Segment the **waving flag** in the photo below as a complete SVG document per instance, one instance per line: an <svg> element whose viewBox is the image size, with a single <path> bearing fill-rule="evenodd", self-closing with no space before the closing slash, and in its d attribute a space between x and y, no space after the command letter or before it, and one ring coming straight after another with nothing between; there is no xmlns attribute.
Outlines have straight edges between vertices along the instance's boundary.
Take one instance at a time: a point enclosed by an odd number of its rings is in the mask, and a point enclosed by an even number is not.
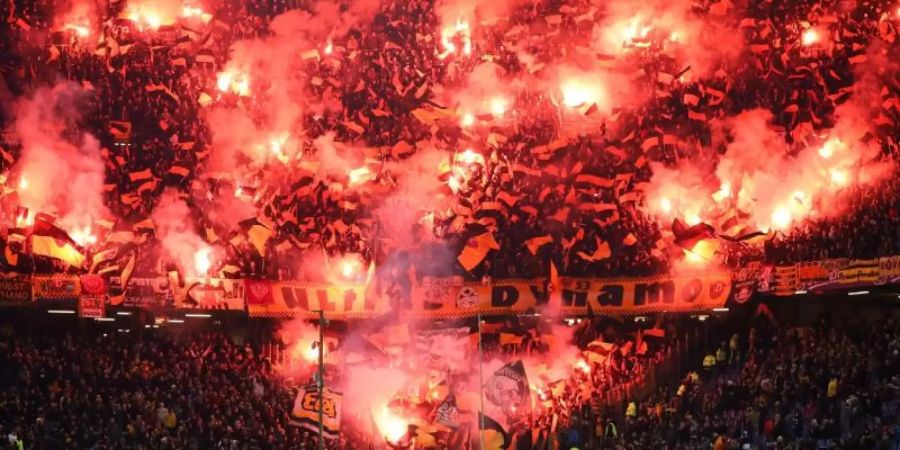
<svg viewBox="0 0 900 450"><path fill-rule="evenodd" d="M79 267L83 264L85 257L81 248L66 232L40 217L36 217L34 227L32 238L32 247L34 255L44 256L63 261L74 267Z"/></svg>

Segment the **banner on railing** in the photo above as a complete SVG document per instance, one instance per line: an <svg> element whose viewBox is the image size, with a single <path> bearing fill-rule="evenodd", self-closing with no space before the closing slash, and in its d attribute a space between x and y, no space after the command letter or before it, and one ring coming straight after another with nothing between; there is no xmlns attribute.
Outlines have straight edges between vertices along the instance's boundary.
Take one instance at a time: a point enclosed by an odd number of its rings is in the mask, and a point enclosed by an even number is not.
<svg viewBox="0 0 900 450"><path fill-rule="evenodd" d="M55 274L53 275L36 275L32 277L32 286L33 298L36 300L50 300L55 301L66 300L77 301L81 293L80 279L78 275L74 275Z"/></svg>
<svg viewBox="0 0 900 450"><path fill-rule="evenodd" d="M593 279L561 279L563 288L561 302L562 312L569 314L585 314L589 311L599 314L634 314L667 311L677 312L709 309L724 306L729 298L732 285L732 274L728 272L703 273L705 274L613 280Z"/></svg>
<svg viewBox="0 0 900 450"><path fill-rule="evenodd" d="M775 266L773 270L774 275L772 279L774 294L781 296L793 295L798 291L828 291L861 287L900 282L900 257L895 256L870 259L832 259L787 265ZM760 292L767 292L761 288Z"/></svg>
<svg viewBox="0 0 900 450"><path fill-rule="evenodd" d="M32 284L30 278L26 276L14 275L0 278L0 304L19 304L30 303L32 299Z"/></svg>
<svg viewBox="0 0 900 450"><path fill-rule="evenodd" d="M169 277L169 287L172 293L175 308L190 309L245 310L243 280L210 278L187 277L181 281L174 277Z"/></svg>
<svg viewBox="0 0 900 450"><path fill-rule="evenodd" d="M100 275L82 275L80 278L81 292L78 299L78 311L79 317L86 318L102 318L105 314L105 308L107 288L105 280Z"/></svg>
<svg viewBox="0 0 900 450"><path fill-rule="evenodd" d="M168 278L160 277L155 278L131 278L124 290L124 296L121 306L152 310L171 306L174 302L172 292L169 288ZM122 292L122 281L120 277L112 277L109 281L109 291Z"/></svg>

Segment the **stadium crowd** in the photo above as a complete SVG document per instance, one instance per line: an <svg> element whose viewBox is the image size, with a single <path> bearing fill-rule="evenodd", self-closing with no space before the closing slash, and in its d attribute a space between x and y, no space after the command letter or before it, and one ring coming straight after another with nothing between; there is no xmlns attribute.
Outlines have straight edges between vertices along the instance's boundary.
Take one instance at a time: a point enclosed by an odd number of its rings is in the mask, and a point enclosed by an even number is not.
<svg viewBox="0 0 900 450"><path fill-rule="evenodd" d="M900 443L900 340L895 315L888 314L874 322L847 326L822 321L813 326L795 327L766 320L732 322L715 331L732 337L704 358L690 361L691 369L677 388L668 380L656 380L659 390L609 401L610 392L630 382L639 387L648 371L663 360L673 342L651 345L652 351L623 352L618 348L606 362L591 365L589 373L576 370L558 391L539 401L547 406L534 412L530 430L515 448L606 449L862 449L895 450ZM289 423L296 383L278 368L278 358L267 347L271 334L257 342L245 342L223 332L175 332L157 329L126 333L60 330L32 333L4 325L0 349L0 376L5 387L0 394L0 447L15 449L215 448L226 449L282 448L316 448L316 434ZM333 449L384 448L385 443L345 414L340 438L326 442ZM430 441L399 440L393 448L478 448L477 437L457 442L445 433ZM484 358L522 356L488 343ZM576 341L601 331L587 321L575 335ZM329 366L328 383L341 379L344 366Z"/></svg>
<svg viewBox="0 0 900 450"><path fill-rule="evenodd" d="M423 243L413 247L386 239L379 203L363 191L345 197L334 192L336 183L295 173L269 179L276 193L255 204L272 223L273 236L256 249L247 239L232 239L212 271L231 277L268 277L274 279L312 279L318 275L290 263L305 255L359 253L367 261L397 265L396 273L405 273L412 264L419 275L463 274L471 279L545 276L551 259L563 275L646 275L664 272L682 252L658 245L663 227L638 204L622 197L650 179L650 162L672 165L699 156L691 142L710 143L713 131L707 119L756 108L768 110L790 144L804 130L833 126L833 112L858 85L853 63L870 48L888 47L873 104L882 104L871 138L881 150L878 158L890 162L898 157L898 89L894 3L885 1L858 2L848 9L839 2L750 3L741 19L727 18L742 30L746 46L739 58L714 61L711 73L687 82L672 81L682 69L659 42L633 51L627 63L640 74L636 81L657 93L641 105L625 108L563 143L568 151L544 161L530 150L536 145L553 141L565 127L551 98L540 92L522 90L508 107L517 118L470 131L457 124L433 126L415 115L440 100L434 90L460 88L485 55L513 76L539 64L563 61L591 39L582 21L589 2L536 2L514 6L505 22L474 31L472 57L441 57L439 21L434 1L381 2L371 21L359 22L344 35L329 37L329 57L308 59L302 78L312 105L338 98L338 108L311 108L303 116L304 152L316 153L315 140L324 137L376 149L380 162L408 160L419 144L437 142L446 149L480 148L488 131L501 137L468 177L452 194L458 201L457 214L435 215L432 222L414 226L410 233ZM3 76L14 97L65 78L89 90L90 104L78 126L98 137L106 153L107 205L122 225L146 220L166 188L186 193L200 235L226 237L247 232L227 225L214 212L217 199L241 188L207 170L214 132L205 119L202 96L216 93L216 73L225 65L234 42L272 35L271 18L298 5L281 2L225 2L210 10L214 19L197 32L195 25L157 33L136 31L135 24L110 19L99 26L122 42L95 46L94 40L58 28L53 2L11 1L2 32ZM899 253L896 175L851 194L847 212L801 225L796 232L771 239L765 249L730 242L721 249L735 265L750 258L774 262L825 257L869 257ZM839 48L818 51L767 44L800 40L799 20L829 22L830 32L841 37ZM495 231L496 249L469 271L455 263L457 253L487 229ZM154 239L136 242L140 254L136 274L157 275L166 271ZM543 44L524 52L504 36L524 26L546 34ZM614 187L586 188L576 180L578 172L616 180ZM263 99L223 95L221 102L253 109L267 107ZM402 167L380 169L372 182L382 188L396 182ZM729 2L708 3L692 12L709 21L721 20L713 10ZM677 139L646 150L641 144L660 133ZM12 166L21 149L9 138L4 170ZM116 18L126 2L111 2L99 15ZM610 202L615 208L602 210L569 206ZM5 201L7 223L16 217L15 201ZM158 183L132 177L147 168ZM549 241L532 249L526 244L546 235ZM539 19L561 11L559 24ZM33 270L23 258L10 269ZM34 271L60 270L39 261ZM460 224L465 208L476 213ZM481 207L501 203L501 213ZM615 135L606 134L612 128L632 131ZM686 105L686 95L700 100ZM15 119L6 113L5 127Z"/></svg>

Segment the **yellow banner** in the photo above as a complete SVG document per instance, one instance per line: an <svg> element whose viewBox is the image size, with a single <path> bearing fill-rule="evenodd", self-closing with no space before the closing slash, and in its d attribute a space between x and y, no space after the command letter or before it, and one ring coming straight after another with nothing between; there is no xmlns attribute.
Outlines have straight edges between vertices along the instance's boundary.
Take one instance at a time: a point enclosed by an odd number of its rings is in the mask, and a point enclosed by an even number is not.
<svg viewBox="0 0 900 450"><path fill-rule="evenodd" d="M299 390L292 409L292 418L296 425L306 428L314 432L318 432L319 420L319 394L317 386L310 386ZM340 433L342 395L327 388L323 388L324 395L322 401L322 419L323 431L333 439Z"/></svg>
<svg viewBox="0 0 900 450"><path fill-rule="evenodd" d="M879 259L869 259L867 260L850 260L848 265L841 269L841 276L840 283L845 284L870 283L874 284L879 281L880 275Z"/></svg>
<svg viewBox="0 0 900 450"><path fill-rule="evenodd" d="M366 318L388 310L384 302L372 296L366 297L366 285L337 285L315 284L295 282L273 283L272 292L273 303L258 305L248 304L248 310L251 316L283 317L290 316L314 316L320 310L325 312L326 317L338 319L345 318Z"/></svg>
<svg viewBox="0 0 900 450"><path fill-rule="evenodd" d="M885 283L891 283L900 280L900 256L892 256L890 257L885 257L879 258L880 278L880 282Z"/></svg>
<svg viewBox="0 0 900 450"><path fill-rule="evenodd" d="M794 294L798 287L798 269L796 265L792 265L788 266L779 266L775 267L775 294L778 296L788 296Z"/></svg>

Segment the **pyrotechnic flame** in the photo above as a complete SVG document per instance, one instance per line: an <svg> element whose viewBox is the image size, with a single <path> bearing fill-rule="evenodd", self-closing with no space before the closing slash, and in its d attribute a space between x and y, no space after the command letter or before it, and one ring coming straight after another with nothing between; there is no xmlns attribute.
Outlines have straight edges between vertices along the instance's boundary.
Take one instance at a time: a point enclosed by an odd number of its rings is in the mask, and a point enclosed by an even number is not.
<svg viewBox="0 0 900 450"><path fill-rule="evenodd" d="M491 114L495 116L500 117L504 115L507 109L507 102L504 98L500 97L493 97L490 102L490 108Z"/></svg>
<svg viewBox="0 0 900 450"><path fill-rule="evenodd" d="M701 223L702 220L698 213L690 212L685 214L685 223L690 226L696 225L700 223Z"/></svg>
<svg viewBox="0 0 900 450"><path fill-rule="evenodd" d="M467 56L471 54L472 43L471 42L471 30L468 22L458 18L454 27L446 27L442 30L441 37L441 43L445 51L437 56L442 60L453 53L456 53L457 49L456 44L452 41L457 35L461 36L463 43L463 53Z"/></svg>
<svg viewBox="0 0 900 450"><path fill-rule="evenodd" d="M18 189L23 191L28 189L29 185L27 178L24 175L20 177L18 184Z"/></svg>
<svg viewBox="0 0 900 450"><path fill-rule="evenodd" d="M821 38L820 33L814 28L808 28L804 30L801 36L801 41L802 45L806 46L810 46L815 44L819 42Z"/></svg>
<svg viewBox="0 0 900 450"><path fill-rule="evenodd" d="M66 24L63 29L71 30L76 33L80 37L86 37L90 35L90 31L89 27L81 25L75 24Z"/></svg>
<svg viewBox="0 0 900 450"><path fill-rule="evenodd" d="M362 167L350 170L348 173L349 185L351 186L355 186L361 183L366 180L369 175L371 174L371 170L366 166L362 166Z"/></svg>
<svg viewBox="0 0 900 450"><path fill-rule="evenodd" d="M652 26L645 25L641 23L640 19L634 18L625 29L623 37L623 46L633 45L636 39L645 39L649 34L652 29Z"/></svg>
<svg viewBox="0 0 900 450"><path fill-rule="evenodd" d="M459 190L461 186L460 180L455 175L448 178L448 186L454 194L458 193Z"/></svg>
<svg viewBox="0 0 900 450"><path fill-rule="evenodd" d="M672 211L673 207L671 200L665 197L663 197L660 201L660 207L662 211L668 214Z"/></svg>
<svg viewBox="0 0 900 450"><path fill-rule="evenodd" d="M824 159L828 159L832 156L838 151L847 147L841 140L837 139L829 139L819 148L818 152L820 156Z"/></svg>
<svg viewBox="0 0 900 450"><path fill-rule="evenodd" d="M373 420L382 436L391 443L397 443L407 433L408 425L407 421L391 413L386 403L379 408L373 408L372 414Z"/></svg>
<svg viewBox="0 0 900 450"><path fill-rule="evenodd" d="M730 184L726 182L721 184L719 190L712 194L712 197L715 202L720 203L724 200L730 198L732 193L731 192L731 188Z"/></svg>
<svg viewBox="0 0 900 450"><path fill-rule="evenodd" d="M561 88L563 99L563 104L568 107L575 108L586 104L595 103L600 99L600 89L595 85L591 85L584 81L577 79L570 79L563 82Z"/></svg>
<svg viewBox="0 0 900 450"><path fill-rule="evenodd" d="M830 178L833 185L840 187L847 186L849 182L849 174L844 170L835 168L830 170Z"/></svg>
<svg viewBox="0 0 900 450"><path fill-rule="evenodd" d="M92 234L90 226L82 228L75 228L69 232L69 236L77 243L82 246L91 245L96 243L96 237Z"/></svg>
<svg viewBox="0 0 900 450"><path fill-rule="evenodd" d="M792 220L792 215L790 209L786 207L780 207L774 210L771 217L771 226L776 230L784 230L788 228L791 224Z"/></svg>
<svg viewBox="0 0 900 450"><path fill-rule="evenodd" d="M207 275L212 265L211 256L211 248L201 248L195 253L194 258L194 267L196 271L199 275Z"/></svg>
<svg viewBox="0 0 900 450"><path fill-rule="evenodd" d="M329 40L324 48L324 53L327 55L331 55L333 52L333 45L332 41Z"/></svg>
<svg viewBox="0 0 900 450"><path fill-rule="evenodd" d="M575 363L575 369L579 370L585 373L585 374L590 373L590 367L584 359L579 358Z"/></svg>
<svg viewBox="0 0 900 450"><path fill-rule="evenodd" d="M217 74L217 88L222 92L230 92L243 97L250 96L249 80L247 76L243 74L236 73L232 71L225 71Z"/></svg>
<svg viewBox="0 0 900 450"><path fill-rule="evenodd" d="M464 113L460 121L460 125L463 127L469 127L475 124L475 116L471 113Z"/></svg>
<svg viewBox="0 0 900 450"><path fill-rule="evenodd" d="M716 250L714 243L710 240L701 240L691 250L684 249L685 259L687 262L697 265L701 265L712 261Z"/></svg>
<svg viewBox="0 0 900 450"><path fill-rule="evenodd" d="M480 154L475 152L471 149L466 149L465 151L461 152L456 155L456 162L464 165L480 163L478 164L484 164L484 157Z"/></svg>
<svg viewBox="0 0 900 450"><path fill-rule="evenodd" d="M194 17L198 17L204 22L208 22L212 19L212 15L205 12L202 8L185 5L182 10L181 17L189 18Z"/></svg>
<svg viewBox="0 0 900 450"><path fill-rule="evenodd" d="M238 185L235 189L234 196L237 198L241 197L243 194L243 190L242 186Z"/></svg>

